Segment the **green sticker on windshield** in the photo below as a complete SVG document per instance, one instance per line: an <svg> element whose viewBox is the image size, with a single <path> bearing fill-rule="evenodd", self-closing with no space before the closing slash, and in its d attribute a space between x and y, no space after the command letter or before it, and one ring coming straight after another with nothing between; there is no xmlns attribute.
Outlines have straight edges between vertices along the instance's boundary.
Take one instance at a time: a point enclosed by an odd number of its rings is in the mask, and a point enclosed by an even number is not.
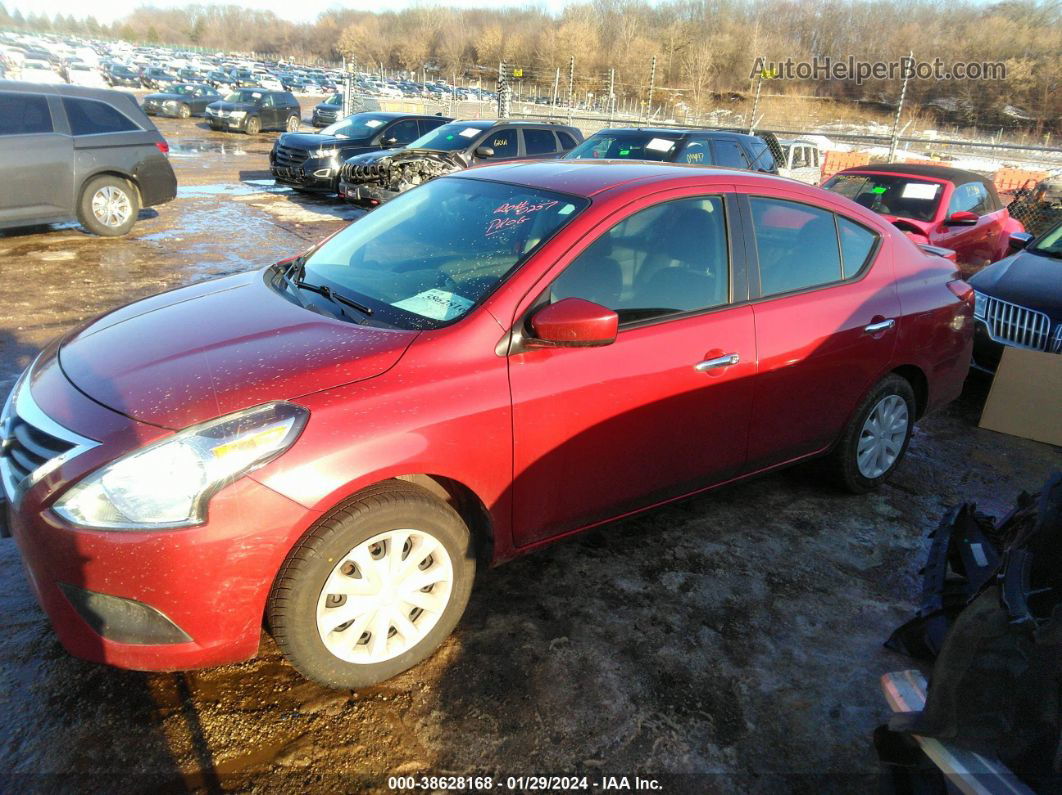
<svg viewBox="0 0 1062 795"><path fill-rule="evenodd" d="M449 141L454 139L454 136L452 135L447 135L445 139Z"/></svg>
<svg viewBox="0 0 1062 795"><path fill-rule="evenodd" d="M630 154L630 149L622 149L620 150L619 151L619 155L622 156L626 156Z"/></svg>
<svg viewBox="0 0 1062 795"><path fill-rule="evenodd" d="M876 186L871 188L870 192L874 194L884 194L887 189L883 186Z"/></svg>

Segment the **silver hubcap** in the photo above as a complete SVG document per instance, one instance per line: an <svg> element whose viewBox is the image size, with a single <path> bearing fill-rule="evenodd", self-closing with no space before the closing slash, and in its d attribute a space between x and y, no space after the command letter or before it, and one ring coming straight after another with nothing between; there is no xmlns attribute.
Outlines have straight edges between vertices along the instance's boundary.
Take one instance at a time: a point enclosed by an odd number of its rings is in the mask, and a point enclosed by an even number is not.
<svg viewBox="0 0 1062 795"><path fill-rule="evenodd" d="M857 449L857 462L860 473L867 479L878 478L891 468L898 458L908 431L909 415L906 402L899 395L889 395L878 402L868 416L861 431Z"/></svg>
<svg viewBox="0 0 1062 795"><path fill-rule="evenodd" d="M398 529L376 535L355 547L340 559L325 582L318 601L316 619L320 637L327 649L337 657L351 663L369 664L382 662L403 654L415 645L435 626L449 602L453 588L453 566L445 547L431 535L414 529Z"/></svg>
<svg viewBox="0 0 1062 795"><path fill-rule="evenodd" d="M294 117L290 117L288 123L288 131L296 131L299 126L299 120Z"/></svg>
<svg viewBox="0 0 1062 795"><path fill-rule="evenodd" d="M132 205L129 197L124 191L112 186L104 186L96 191L92 198L91 206L93 214L99 222L109 227L119 227L128 221L132 211Z"/></svg>

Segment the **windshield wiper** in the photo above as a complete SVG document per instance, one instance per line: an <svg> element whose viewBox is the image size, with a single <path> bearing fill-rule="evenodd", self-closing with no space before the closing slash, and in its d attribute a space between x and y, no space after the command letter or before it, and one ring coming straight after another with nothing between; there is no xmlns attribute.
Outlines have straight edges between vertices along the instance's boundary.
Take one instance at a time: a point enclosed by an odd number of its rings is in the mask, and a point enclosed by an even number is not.
<svg viewBox="0 0 1062 795"><path fill-rule="evenodd" d="M357 301L339 293L326 286L309 283L303 280L304 269L307 256L303 255L293 259L282 273L282 277L290 284L299 289L303 289L320 295L333 302L342 304L355 309L367 316L373 316L373 309Z"/></svg>

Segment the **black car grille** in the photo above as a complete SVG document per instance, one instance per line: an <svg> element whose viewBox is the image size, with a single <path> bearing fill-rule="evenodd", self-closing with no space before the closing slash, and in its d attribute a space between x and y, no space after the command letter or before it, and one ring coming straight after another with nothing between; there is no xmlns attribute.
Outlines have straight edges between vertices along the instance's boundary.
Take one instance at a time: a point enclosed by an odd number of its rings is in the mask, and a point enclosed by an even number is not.
<svg viewBox="0 0 1062 795"><path fill-rule="evenodd" d="M30 474L43 466L53 459L70 451L75 445L46 433L26 422L16 414L12 413L8 421L8 429L1 453L7 459L13 482L17 484Z"/></svg>
<svg viewBox="0 0 1062 795"><path fill-rule="evenodd" d="M300 165L308 159L309 155L308 151L291 147L278 145L275 152L274 165L287 167Z"/></svg>
<svg viewBox="0 0 1062 795"><path fill-rule="evenodd" d="M323 110L319 109L316 111L318 118L325 120L335 120L338 115L336 111L328 110Z"/></svg>

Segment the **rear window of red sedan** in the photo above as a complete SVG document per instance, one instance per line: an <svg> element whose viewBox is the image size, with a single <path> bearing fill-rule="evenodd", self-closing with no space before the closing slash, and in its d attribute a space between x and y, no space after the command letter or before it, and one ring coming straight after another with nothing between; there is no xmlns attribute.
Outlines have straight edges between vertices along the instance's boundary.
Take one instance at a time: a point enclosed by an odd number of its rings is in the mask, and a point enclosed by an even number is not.
<svg viewBox="0 0 1062 795"><path fill-rule="evenodd" d="M846 174L841 173L834 176L822 186L826 189L841 194L876 213L922 221L930 221L935 218L944 188L942 183L916 179L902 175L887 175L852 173Z"/></svg>

